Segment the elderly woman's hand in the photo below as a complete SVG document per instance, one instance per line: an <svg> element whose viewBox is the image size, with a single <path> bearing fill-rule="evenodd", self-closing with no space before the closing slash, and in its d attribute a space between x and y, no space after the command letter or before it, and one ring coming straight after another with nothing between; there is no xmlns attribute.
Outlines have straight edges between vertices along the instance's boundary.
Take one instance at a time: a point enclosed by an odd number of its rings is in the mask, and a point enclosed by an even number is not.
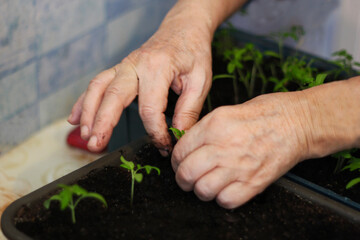
<svg viewBox="0 0 360 240"><path fill-rule="evenodd" d="M101 151L109 141L113 129L119 120L122 112L134 99L138 94L139 111L146 130L156 145L165 156L171 149L171 139L168 133L164 114L167 104L168 91L170 87L180 96L176 106L173 122L174 126L184 129L191 127L197 120L204 101L211 85L211 43L213 30L205 19L206 13L200 9L185 10L187 6L186 1L180 1L177 8L170 11L157 32L144 44L138 49L134 51L119 64L97 75L90 83L88 87L75 104L68 121L73 124L81 124L81 135L83 139L89 140L88 147L91 151Z"/></svg>
<svg viewBox="0 0 360 240"><path fill-rule="evenodd" d="M327 84L300 92L267 94L253 99L241 105L221 107L213 111L192 127L175 145L172 157L172 165L175 172L177 182L182 189L186 191L194 190L195 194L202 200L207 201L214 199L222 206L226 208L234 208L241 205L263 190L270 184L276 180L301 160L324 156L342 150L360 146L360 77L349 80Z"/></svg>
<svg viewBox="0 0 360 240"><path fill-rule="evenodd" d="M215 30L222 21L244 3L247 0L179 0L166 16L159 29L143 46L133 52L119 64L97 75L90 83L87 90L82 94L74 106L68 120L72 124L80 124L82 139L89 140L88 147L91 151L100 151L107 145L114 127L118 122L122 112L134 99L138 94L140 116L148 133L163 155L167 155L171 150L171 139L168 133L164 114L167 104L167 95L170 87L180 96L176 105L173 121L173 126L183 129L188 129L196 122L207 94L211 86L212 73L211 68L211 41Z"/></svg>

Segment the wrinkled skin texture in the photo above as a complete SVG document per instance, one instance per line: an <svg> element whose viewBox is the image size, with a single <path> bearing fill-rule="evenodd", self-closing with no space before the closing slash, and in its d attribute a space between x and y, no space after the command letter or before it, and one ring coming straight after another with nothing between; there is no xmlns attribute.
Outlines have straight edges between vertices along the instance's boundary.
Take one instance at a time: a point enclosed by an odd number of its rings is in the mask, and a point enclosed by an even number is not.
<svg viewBox="0 0 360 240"><path fill-rule="evenodd" d="M192 127L179 141L175 146L172 158L172 165L176 175L176 181L183 190L188 191L194 190L195 194L202 200L207 201L216 199L219 205L225 208L234 208L244 203L257 194L261 192L269 185L285 173L304 157L307 141L303 133L303 128L295 118L294 111L288 109L294 106L286 94L271 94L258 97L242 105L220 107L209 114Z"/></svg>
<svg viewBox="0 0 360 240"><path fill-rule="evenodd" d="M146 130L163 155L167 155L171 150L171 139L167 129L164 112L166 108L169 87L180 95L173 118L173 125L178 128L188 129L196 122L207 94L211 86L211 46L212 34L205 22L197 21L192 14L179 14L175 11L163 23L157 32L142 46L133 52L119 64L97 75L90 83L88 87L75 104L68 120L71 124L80 124L82 139L89 140L88 147L93 152L101 151L107 144L124 108L128 106L138 94L140 115Z"/></svg>

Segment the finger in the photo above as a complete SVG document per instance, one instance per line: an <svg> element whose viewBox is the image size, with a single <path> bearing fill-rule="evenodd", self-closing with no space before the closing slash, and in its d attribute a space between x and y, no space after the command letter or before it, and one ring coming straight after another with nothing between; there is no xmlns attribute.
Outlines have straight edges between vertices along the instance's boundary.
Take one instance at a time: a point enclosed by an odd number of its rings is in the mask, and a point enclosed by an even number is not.
<svg viewBox="0 0 360 240"><path fill-rule="evenodd" d="M81 117L80 119L81 133L81 137L87 141L90 136L91 131L96 114L102 100L105 90L116 75L116 71L114 66L114 68L108 69L102 72L90 81L83 100Z"/></svg>
<svg viewBox="0 0 360 240"><path fill-rule="evenodd" d="M227 209L232 209L238 207L242 205L261 192L262 192L263 188L258 187L254 186L248 182L245 182L237 181L230 184L220 191L216 198L217 203L221 206Z"/></svg>
<svg viewBox="0 0 360 240"><path fill-rule="evenodd" d="M124 108L126 108L134 99L137 94L138 88L138 82L136 72L132 67L133 66L125 62L121 62L123 63L117 66L117 74L114 80L113 80L105 91L103 99L99 108L96 114L93 129L92 127L91 137L88 144L88 148L92 151L100 151L106 146L109 141L114 127L115 127L119 120Z"/></svg>
<svg viewBox="0 0 360 240"><path fill-rule="evenodd" d="M142 120L145 128L150 137L157 148L161 150L160 153L165 156L171 151L171 138L168 132L168 128L166 122L166 118L164 113L166 109L167 104L167 100L170 83L173 77L171 73L167 73L161 70L160 66L154 66L154 68L146 72L146 74L139 74L139 113ZM149 73L158 67L159 70L152 74ZM144 72L146 71L140 68L139 72Z"/></svg>
<svg viewBox="0 0 360 240"><path fill-rule="evenodd" d="M187 76L184 76L181 82L183 82L182 91L176 104L172 123L174 127L183 130L188 129L194 125L198 119L203 106L205 100L211 86L211 73L205 68L198 67L193 70L191 74Z"/></svg>
<svg viewBox="0 0 360 240"><path fill-rule="evenodd" d="M205 174L218 166L220 158L217 158L216 154L212 147L207 145L200 148L193 152L189 155L180 163L174 162L172 161L173 168L176 173L176 180L179 186L185 191L189 191L193 190L195 182L199 179Z"/></svg>
<svg viewBox="0 0 360 240"><path fill-rule="evenodd" d="M194 189L195 194L197 195L200 200L207 201L213 200L220 191L231 183L237 180L237 173L235 169L220 167L218 167L207 173L198 180L196 181Z"/></svg>
<svg viewBox="0 0 360 240"><path fill-rule="evenodd" d="M79 124L80 123L80 119L82 110L83 101L85 96L85 92L81 94L81 95L76 102L73 107L71 113L67 119L70 124L75 125Z"/></svg>
<svg viewBox="0 0 360 240"><path fill-rule="evenodd" d="M209 140L207 132L202 131L204 123L204 119L201 120L201 121L196 124L190 129L186 132L186 134L181 137L174 147L171 160L174 171L176 172L177 166L189 155L196 150L205 145L207 140Z"/></svg>

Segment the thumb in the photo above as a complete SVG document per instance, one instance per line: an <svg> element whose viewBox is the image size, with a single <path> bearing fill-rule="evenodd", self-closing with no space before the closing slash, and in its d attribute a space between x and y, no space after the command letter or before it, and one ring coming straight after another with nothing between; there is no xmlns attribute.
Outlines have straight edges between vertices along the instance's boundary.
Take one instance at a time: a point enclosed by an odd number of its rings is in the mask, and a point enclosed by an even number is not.
<svg viewBox="0 0 360 240"><path fill-rule="evenodd" d="M203 68L195 68L192 73L182 79L183 81L183 86L182 91L176 104L172 124L175 127L181 130L185 130L191 128L197 121L201 112L203 105L211 86L211 72Z"/></svg>

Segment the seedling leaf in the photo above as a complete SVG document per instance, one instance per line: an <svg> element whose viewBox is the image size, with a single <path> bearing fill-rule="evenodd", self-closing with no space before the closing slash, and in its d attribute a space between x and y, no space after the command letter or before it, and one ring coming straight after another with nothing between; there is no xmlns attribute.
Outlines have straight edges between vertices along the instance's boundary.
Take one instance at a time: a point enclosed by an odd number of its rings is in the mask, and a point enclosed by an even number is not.
<svg viewBox="0 0 360 240"><path fill-rule="evenodd" d="M151 170L156 170L159 176L160 174L160 169L159 168L148 165L145 165L144 167L148 175L149 173L150 175Z"/></svg>
<svg viewBox="0 0 360 240"><path fill-rule="evenodd" d="M180 130L176 128L170 127L169 129L173 132L174 136L179 140L185 133L185 132L184 130Z"/></svg>
<svg viewBox="0 0 360 240"><path fill-rule="evenodd" d="M134 176L135 180L139 183L141 183L141 182L143 178L143 174L141 173L136 173Z"/></svg>
<svg viewBox="0 0 360 240"><path fill-rule="evenodd" d="M124 164L121 164L120 167L122 167L126 169L131 170L131 169L128 165Z"/></svg>
<svg viewBox="0 0 360 240"><path fill-rule="evenodd" d="M346 185L346 189L348 189L352 187L356 184L360 183L360 177L353 179Z"/></svg>
<svg viewBox="0 0 360 240"><path fill-rule="evenodd" d="M105 207L108 207L107 203L105 199L102 195L99 194L94 192L89 192L91 193L87 193L86 197L89 197L94 198L98 200L103 203Z"/></svg>
<svg viewBox="0 0 360 240"><path fill-rule="evenodd" d="M322 74L318 74L316 77L315 82L315 86L317 86L323 84L325 79L327 76L327 74L323 73Z"/></svg>
<svg viewBox="0 0 360 240"><path fill-rule="evenodd" d="M122 163L128 166L128 169L134 169L135 166L133 162L129 161L127 161L122 155L120 158L121 162L124 162Z"/></svg>
<svg viewBox="0 0 360 240"><path fill-rule="evenodd" d="M273 51L266 51L263 53L267 56L278 58L280 58L280 55L277 53Z"/></svg>
<svg viewBox="0 0 360 240"><path fill-rule="evenodd" d="M51 201L56 200L60 202L61 202L61 199L59 195L55 195L45 201L44 203L44 207L47 209L49 209Z"/></svg>
<svg viewBox="0 0 360 240"><path fill-rule="evenodd" d="M230 75L231 74L234 72L236 66L235 63L231 62L227 65L227 71Z"/></svg>
<svg viewBox="0 0 360 240"><path fill-rule="evenodd" d="M88 191L87 191L83 188L76 184L71 187L72 192L79 196L81 195L85 195L88 194Z"/></svg>
<svg viewBox="0 0 360 240"><path fill-rule="evenodd" d="M63 210L68 206L72 198L72 192L67 188L64 189L60 192L58 196L59 196L60 200L60 209Z"/></svg>

